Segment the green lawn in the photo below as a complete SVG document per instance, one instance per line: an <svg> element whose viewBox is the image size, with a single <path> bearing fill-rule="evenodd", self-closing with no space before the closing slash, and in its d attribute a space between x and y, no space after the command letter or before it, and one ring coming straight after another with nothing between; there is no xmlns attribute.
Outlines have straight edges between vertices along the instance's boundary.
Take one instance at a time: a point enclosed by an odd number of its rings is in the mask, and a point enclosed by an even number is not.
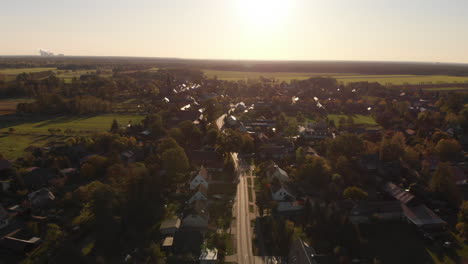
<svg viewBox="0 0 468 264"><path fill-rule="evenodd" d="M358 115L353 115L354 124L363 125L370 125L372 126L377 125L376 121L370 116ZM329 120L333 120L336 126L340 125L339 124L339 119L342 117L346 118L348 117L347 115L329 114L328 117Z"/></svg>
<svg viewBox="0 0 468 264"><path fill-rule="evenodd" d="M64 116L47 119L29 118L11 120L7 120L0 116L0 153L9 159L14 159L24 155L24 150L30 146L41 146L53 140L59 139L64 140L68 135L64 135L63 130L68 129L73 129L73 135L84 133L103 132L109 130L111 124L114 119L118 121L120 125L127 125L130 120L134 123L139 123L144 117L141 115L121 115L110 114L87 117L70 117ZM49 128L57 128L63 131L52 136L48 131ZM10 127L14 127L15 131L12 135L7 133Z"/></svg>
<svg viewBox="0 0 468 264"><path fill-rule="evenodd" d="M340 73L309 73L287 72L253 72L231 71L209 70L204 70L205 75L210 78L217 76L219 78L217 79L234 81L239 80L258 79L262 76L268 78L274 78L280 81L284 81L288 82L295 79L298 80L302 80L319 76L336 78L338 81L346 84L352 82L361 82L365 81L372 82L378 82L382 84L390 84L399 85L407 83L410 84L431 83L435 84L440 83L463 83L468 82L468 77L447 76L439 75L361 75L353 73L346 74Z"/></svg>
<svg viewBox="0 0 468 264"><path fill-rule="evenodd" d="M48 71L52 71L57 69L55 68L15 68L13 69L0 69L0 74L11 75L17 75L23 73L30 73Z"/></svg>
<svg viewBox="0 0 468 264"><path fill-rule="evenodd" d="M5 158L10 159L15 159L24 155L24 150L30 146L40 146L44 145L47 141L51 139L51 137L41 136L31 136L9 135L0 135L0 152Z"/></svg>
<svg viewBox="0 0 468 264"><path fill-rule="evenodd" d="M25 133L47 134L49 128L59 129L63 130L67 129L71 129L77 132L102 132L107 130L110 128L111 124L114 119L118 121L120 125L127 125L130 121L133 123L138 123L145 117L141 115L123 115L108 114L104 115L101 115L85 117L78 117L62 116L49 119L25 118L23 119L19 118L13 121L2 121L0 117L0 132L7 132L10 127L14 128L16 133L20 134Z"/></svg>

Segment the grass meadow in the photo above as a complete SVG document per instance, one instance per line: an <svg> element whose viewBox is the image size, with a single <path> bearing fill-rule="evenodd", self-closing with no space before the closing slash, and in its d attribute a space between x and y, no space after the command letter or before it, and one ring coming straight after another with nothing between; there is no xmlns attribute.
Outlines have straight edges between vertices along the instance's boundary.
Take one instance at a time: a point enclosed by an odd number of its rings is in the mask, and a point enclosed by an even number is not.
<svg viewBox="0 0 468 264"><path fill-rule="evenodd" d="M362 125L376 126L377 124L375 120L370 116L360 115L353 115L353 120L355 124ZM328 117L329 120L333 120L336 126L338 127L340 118L344 117L346 120L348 116L346 115L333 114L329 114Z"/></svg>
<svg viewBox="0 0 468 264"><path fill-rule="evenodd" d="M97 132L103 132L109 130L113 120L117 120L122 126L132 123L138 123L145 117L141 115L129 115L108 114L104 115L81 117L77 117L59 116L47 119L35 117L0 116L0 153L9 159L14 159L24 155L24 150L30 146L41 146L52 140L60 139L64 139L72 135L85 135ZM62 130L52 135L49 131L50 128ZM72 133L69 135L63 133L67 129L71 129ZM9 133L9 128L14 128L14 133Z"/></svg>

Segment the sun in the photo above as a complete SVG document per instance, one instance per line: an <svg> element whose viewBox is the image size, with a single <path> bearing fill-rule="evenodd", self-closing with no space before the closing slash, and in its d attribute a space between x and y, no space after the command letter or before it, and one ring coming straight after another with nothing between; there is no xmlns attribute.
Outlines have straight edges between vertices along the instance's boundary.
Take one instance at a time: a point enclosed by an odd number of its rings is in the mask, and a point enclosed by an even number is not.
<svg viewBox="0 0 468 264"><path fill-rule="evenodd" d="M276 26L283 24L287 18L291 4L292 0L237 0L238 6L238 11L240 15L240 19L249 27L268 28Z"/></svg>

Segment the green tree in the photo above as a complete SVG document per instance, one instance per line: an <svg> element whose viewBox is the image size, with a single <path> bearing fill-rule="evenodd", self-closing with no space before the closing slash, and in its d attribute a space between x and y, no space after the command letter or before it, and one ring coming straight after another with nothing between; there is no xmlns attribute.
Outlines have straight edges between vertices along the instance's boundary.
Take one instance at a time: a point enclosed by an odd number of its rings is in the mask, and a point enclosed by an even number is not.
<svg viewBox="0 0 468 264"><path fill-rule="evenodd" d="M176 148L172 148L164 151L161 157L162 166L166 171L169 177L171 177L171 183L178 183L182 182L181 176L188 172L189 166L189 162L187 157L182 147L178 147Z"/></svg>
<svg viewBox="0 0 468 264"><path fill-rule="evenodd" d="M347 187L343 192L343 196L345 199L358 200L362 200L367 199L368 195L369 194L360 188L355 186L350 186L352 187Z"/></svg>
<svg viewBox="0 0 468 264"><path fill-rule="evenodd" d="M296 117L297 124L298 123L303 123L305 122L305 118L303 113L299 111L298 110Z"/></svg>
<svg viewBox="0 0 468 264"><path fill-rule="evenodd" d="M119 131L120 126L119 125L117 121L117 120L114 119L111 126L110 132L113 133L118 133Z"/></svg>

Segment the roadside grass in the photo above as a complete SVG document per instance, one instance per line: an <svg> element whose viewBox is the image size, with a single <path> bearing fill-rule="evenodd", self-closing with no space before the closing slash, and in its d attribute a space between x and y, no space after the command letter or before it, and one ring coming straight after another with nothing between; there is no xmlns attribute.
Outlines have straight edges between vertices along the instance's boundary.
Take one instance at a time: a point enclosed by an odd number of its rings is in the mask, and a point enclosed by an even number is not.
<svg viewBox="0 0 468 264"><path fill-rule="evenodd" d="M250 187L252 186L252 178L247 178L249 188Z"/></svg>
<svg viewBox="0 0 468 264"><path fill-rule="evenodd" d="M31 73L47 71L53 71L57 69L55 68L13 68L11 69L0 69L0 74L9 75L17 75L23 73Z"/></svg>
<svg viewBox="0 0 468 264"><path fill-rule="evenodd" d="M369 125L373 126L377 125L376 121L371 116L357 115L352 115L354 122L354 124L361 125ZM327 116L329 120L333 120L336 126L340 125L339 124L339 120L343 117L345 118L349 117L347 115L339 114L330 114Z"/></svg>
<svg viewBox="0 0 468 264"><path fill-rule="evenodd" d="M70 129L76 133L91 132L103 132L109 130L114 119L118 121L121 126L125 126L130 123L135 124L140 122L145 117L142 115L126 115L104 114L106 115L86 116L81 117L77 116L58 116L47 119L36 117L19 117L13 120L10 118L2 120L0 116L0 132L7 132L9 128L15 128L15 133L22 134L30 133L33 134L47 134L50 128L63 130Z"/></svg>
<svg viewBox="0 0 468 264"><path fill-rule="evenodd" d="M253 202L253 199L252 188L248 187L248 198L249 202Z"/></svg>
<svg viewBox="0 0 468 264"><path fill-rule="evenodd" d="M254 206L253 205L249 205L249 211L250 213L254 213Z"/></svg>

